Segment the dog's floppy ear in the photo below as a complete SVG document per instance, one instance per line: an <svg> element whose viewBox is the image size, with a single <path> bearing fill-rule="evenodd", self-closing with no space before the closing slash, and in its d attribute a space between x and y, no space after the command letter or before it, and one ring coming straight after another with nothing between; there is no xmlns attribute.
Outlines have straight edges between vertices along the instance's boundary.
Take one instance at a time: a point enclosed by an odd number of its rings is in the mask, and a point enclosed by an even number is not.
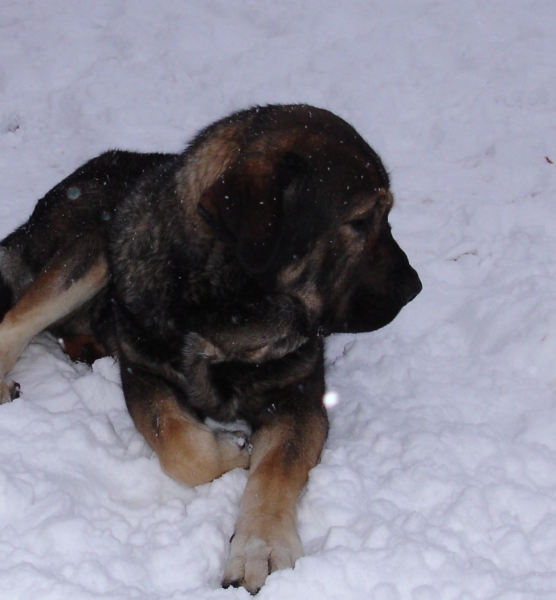
<svg viewBox="0 0 556 600"><path fill-rule="evenodd" d="M241 264L251 274L262 273L270 267L277 252L280 243L284 210L284 197L294 194L306 170L304 160L298 155L288 152L276 161L260 154L243 157L237 161L209 188L203 193L198 207L201 214L223 240L232 245Z"/></svg>

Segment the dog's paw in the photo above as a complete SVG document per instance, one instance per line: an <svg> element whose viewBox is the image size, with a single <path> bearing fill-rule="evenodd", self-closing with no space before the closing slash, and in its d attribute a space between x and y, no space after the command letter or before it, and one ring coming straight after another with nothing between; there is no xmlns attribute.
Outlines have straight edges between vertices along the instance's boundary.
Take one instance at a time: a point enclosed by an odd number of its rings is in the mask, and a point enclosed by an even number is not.
<svg viewBox="0 0 556 600"><path fill-rule="evenodd" d="M0 382L0 404L8 403L15 399L19 398L20 394L20 386L17 382L13 381L8 381L3 378Z"/></svg>
<svg viewBox="0 0 556 600"><path fill-rule="evenodd" d="M220 430L214 433L219 446L221 454L227 465L226 470L230 470L233 468L239 468L246 469L249 467L251 446L248 438L244 432L240 431L226 431Z"/></svg>
<svg viewBox="0 0 556 600"><path fill-rule="evenodd" d="M222 456L228 465L227 470L234 468L241 468L245 469L249 467L251 450L252 448L250 441L251 429L244 421L237 421L229 423L220 422L207 418L204 423L212 432L218 444Z"/></svg>
<svg viewBox="0 0 556 600"><path fill-rule="evenodd" d="M238 430L215 430L214 434L217 440L221 443L230 444L237 447L240 451L249 449L251 446L249 441L249 437L244 431Z"/></svg>
<svg viewBox="0 0 556 600"><path fill-rule="evenodd" d="M253 596L261 589L268 575L275 571L294 567L296 560L303 555L302 545L298 534L295 528L291 529L276 527L273 533L269 534L266 527L254 527L252 523L248 531L242 532L239 527L232 539L230 554L227 564L222 584L223 588L244 586Z"/></svg>

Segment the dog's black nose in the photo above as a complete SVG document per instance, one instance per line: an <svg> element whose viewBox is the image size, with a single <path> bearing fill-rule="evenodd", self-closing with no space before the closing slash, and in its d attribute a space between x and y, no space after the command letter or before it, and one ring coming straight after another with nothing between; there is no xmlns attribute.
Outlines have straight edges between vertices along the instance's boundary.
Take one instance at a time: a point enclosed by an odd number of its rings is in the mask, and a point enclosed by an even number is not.
<svg viewBox="0 0 556 600"><path fill-rule="evenodd" d="M422 290L422 283L416 271L410 267L410 270L399 285L398 288L398 292L403 303L407 304L413 300Z"/></svg>

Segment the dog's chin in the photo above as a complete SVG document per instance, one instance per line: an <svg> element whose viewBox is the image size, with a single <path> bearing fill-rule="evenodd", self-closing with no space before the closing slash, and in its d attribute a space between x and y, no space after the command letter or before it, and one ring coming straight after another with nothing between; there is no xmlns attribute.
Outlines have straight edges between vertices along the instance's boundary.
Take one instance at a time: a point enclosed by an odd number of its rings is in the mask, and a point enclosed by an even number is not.
<svg viewBox="0 0 556 600"><path fill-rule="evenodd" d="M354 298L346 314L341 318L336 318L328 319L323 323L322 330L325 335L340 333L350 333L355 334L372 332L384 327L393 321L406 303L400 302L398 298L391 299L365 296L365 298L361 297Z"/></svg>
<svg viewBox="0 0 556 600"><path fill-rule="evenodd" d="M382 328L389 324L397 315L399 310L388 317L371 315L372 319L368 316L364 319L351 320L347 321L339 322L329 325L325 325L322 329L325 336L342 333L356 334L373 332Z"/></svg>

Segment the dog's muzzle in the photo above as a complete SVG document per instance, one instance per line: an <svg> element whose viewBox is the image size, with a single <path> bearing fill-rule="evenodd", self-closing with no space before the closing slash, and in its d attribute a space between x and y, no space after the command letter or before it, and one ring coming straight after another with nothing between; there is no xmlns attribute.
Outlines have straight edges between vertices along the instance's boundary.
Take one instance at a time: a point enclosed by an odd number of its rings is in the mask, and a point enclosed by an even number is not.
<svg viewBox="0 0 556 600"><path fill-rule="evenodd" d="M405 276L397 287L397 293L402 304L405 305L415 299L418 294L422 291L422 283L416 271L411 267L409 267Z"/></svg>

